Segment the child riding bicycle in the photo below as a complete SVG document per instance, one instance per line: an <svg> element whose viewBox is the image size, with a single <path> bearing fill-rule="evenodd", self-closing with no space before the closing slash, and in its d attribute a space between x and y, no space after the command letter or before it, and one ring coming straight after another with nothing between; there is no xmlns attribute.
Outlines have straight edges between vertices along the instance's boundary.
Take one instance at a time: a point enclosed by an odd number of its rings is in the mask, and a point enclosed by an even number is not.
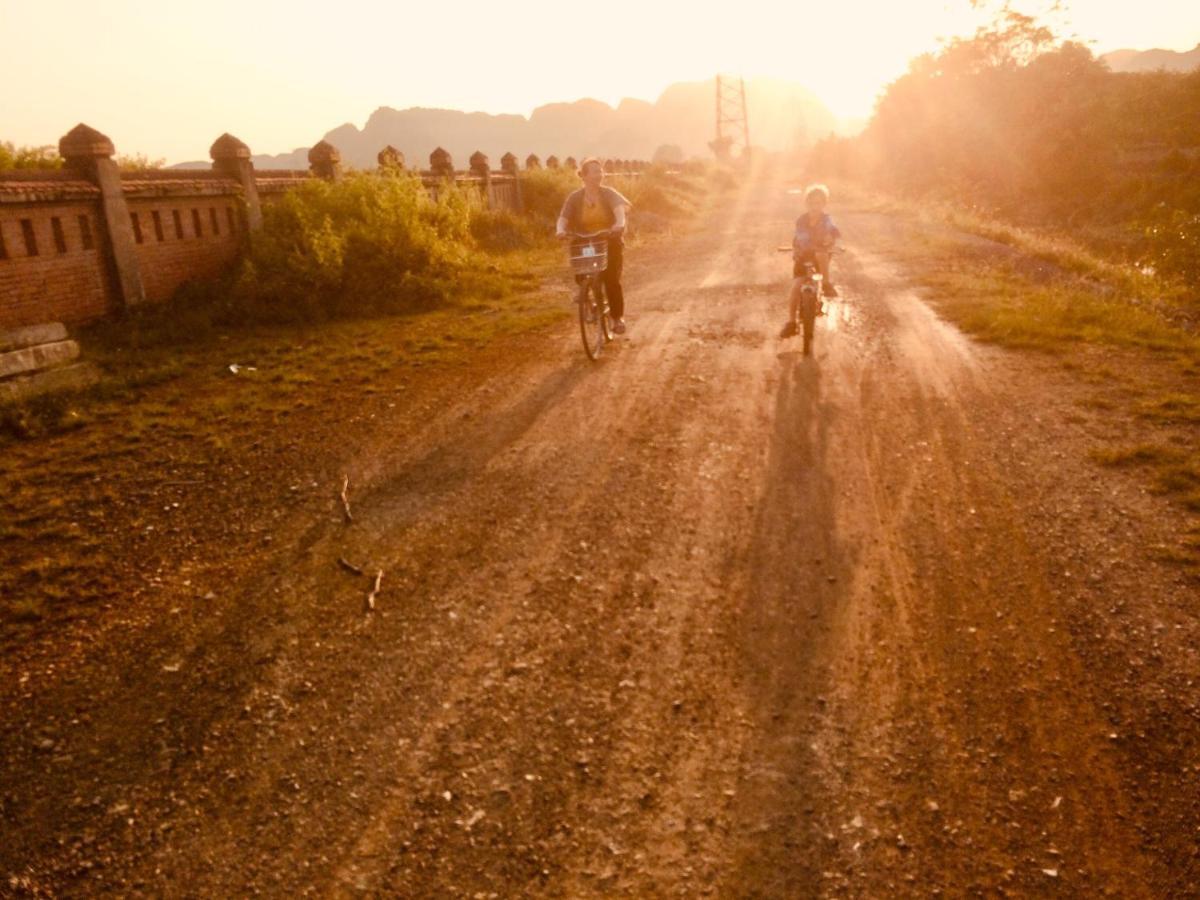
<svg viewBox="0 0 1200 900"><path fill-rule="evenodd" d="M806 212L796 220L793 241L793 282L790 294L790 316L781 333L781 337L789 337L796 334L796 313L803 285L806 264L815 265L822 276L823 281L822 292L824 296L835 298L839 295L830 278L830 261L834 244L842 235L826 211L829 200L829 191L824 185L816 184L807 188L805 192ZM817 315L824 312L818 307Z"/></svg>

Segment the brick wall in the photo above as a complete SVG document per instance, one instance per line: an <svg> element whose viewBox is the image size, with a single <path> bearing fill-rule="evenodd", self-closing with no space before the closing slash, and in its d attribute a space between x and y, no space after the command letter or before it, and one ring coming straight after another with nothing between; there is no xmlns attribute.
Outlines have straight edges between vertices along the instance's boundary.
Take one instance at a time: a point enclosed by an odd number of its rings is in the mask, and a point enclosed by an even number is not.
<svg viewBox="0 0 1200 900"><path fill-rule="evenodd" d="M105 232L100 221L97 202L75 200L24 204L0 202L0 328L60 320L78 322L102 316L110 309L110 290L103 247Z"/></svg>
<svg viewBox="0 0 1200 900"><path fill-rule="evenodd" d="M236 196L189 196L185 195L129 200L129 207L147 301L155 302L169 299L181 285L190 280L215 277L227 269L237 258L242 238L240 198Z"/></svg>

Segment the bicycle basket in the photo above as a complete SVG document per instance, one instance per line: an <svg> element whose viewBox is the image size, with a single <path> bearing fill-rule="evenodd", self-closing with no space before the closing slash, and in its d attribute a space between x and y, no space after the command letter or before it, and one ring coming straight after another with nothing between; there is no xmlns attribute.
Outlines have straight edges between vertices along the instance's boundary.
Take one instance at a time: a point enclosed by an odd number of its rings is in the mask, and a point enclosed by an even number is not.
<svg viewBox="0 0 1200 900"><path fill-rule="evenodd" d="M601 273L607 269L608 244L607 237L603 237L584 241L572 242L570 249L570 261L573 273L577 275L583 275Z"/></svg>

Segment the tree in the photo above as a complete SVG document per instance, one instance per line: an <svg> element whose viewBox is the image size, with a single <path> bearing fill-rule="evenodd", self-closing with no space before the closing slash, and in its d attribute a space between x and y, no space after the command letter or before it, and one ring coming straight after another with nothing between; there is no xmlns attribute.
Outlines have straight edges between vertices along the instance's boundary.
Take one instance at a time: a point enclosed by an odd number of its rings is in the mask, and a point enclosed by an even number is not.
<svg viewBox="0 0 1200 900"><path fill-rule="evenodd" d="M62 167L62 160L52 146L17 146L10 142L0 142L0 171L16 169L54 169Z"/></svg>

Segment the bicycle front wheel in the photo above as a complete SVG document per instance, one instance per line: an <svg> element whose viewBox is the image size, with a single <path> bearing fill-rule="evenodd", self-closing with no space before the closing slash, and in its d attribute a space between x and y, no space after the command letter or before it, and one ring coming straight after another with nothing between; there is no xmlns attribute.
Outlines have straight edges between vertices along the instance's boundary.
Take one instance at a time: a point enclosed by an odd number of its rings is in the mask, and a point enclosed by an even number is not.
<svg viewBox="0 0 1200 900"><path fill-rule="evenodd" d="M607 296L602 280L597 277L594 287L597 308L601 313L600 318L602 334L604 343L610 342L614 339L613 326L613 321Z"/></svg>
<svg viewBox="0 0 1200 900"><path fill-rule="evenodd" d="M807 295L801 303L800 313L802 332L803 355L808 356L812 355L812 348L815 329L816 299Z"/></svg>
<svg viewBox="0 0 1200 900"><path fill-rule="evenodd" d="M577 301L581 336L587 357L593 360L598 358L605 341L602 303L600 299L599 286L594 277L588 277L580 283Z"/></svg>

